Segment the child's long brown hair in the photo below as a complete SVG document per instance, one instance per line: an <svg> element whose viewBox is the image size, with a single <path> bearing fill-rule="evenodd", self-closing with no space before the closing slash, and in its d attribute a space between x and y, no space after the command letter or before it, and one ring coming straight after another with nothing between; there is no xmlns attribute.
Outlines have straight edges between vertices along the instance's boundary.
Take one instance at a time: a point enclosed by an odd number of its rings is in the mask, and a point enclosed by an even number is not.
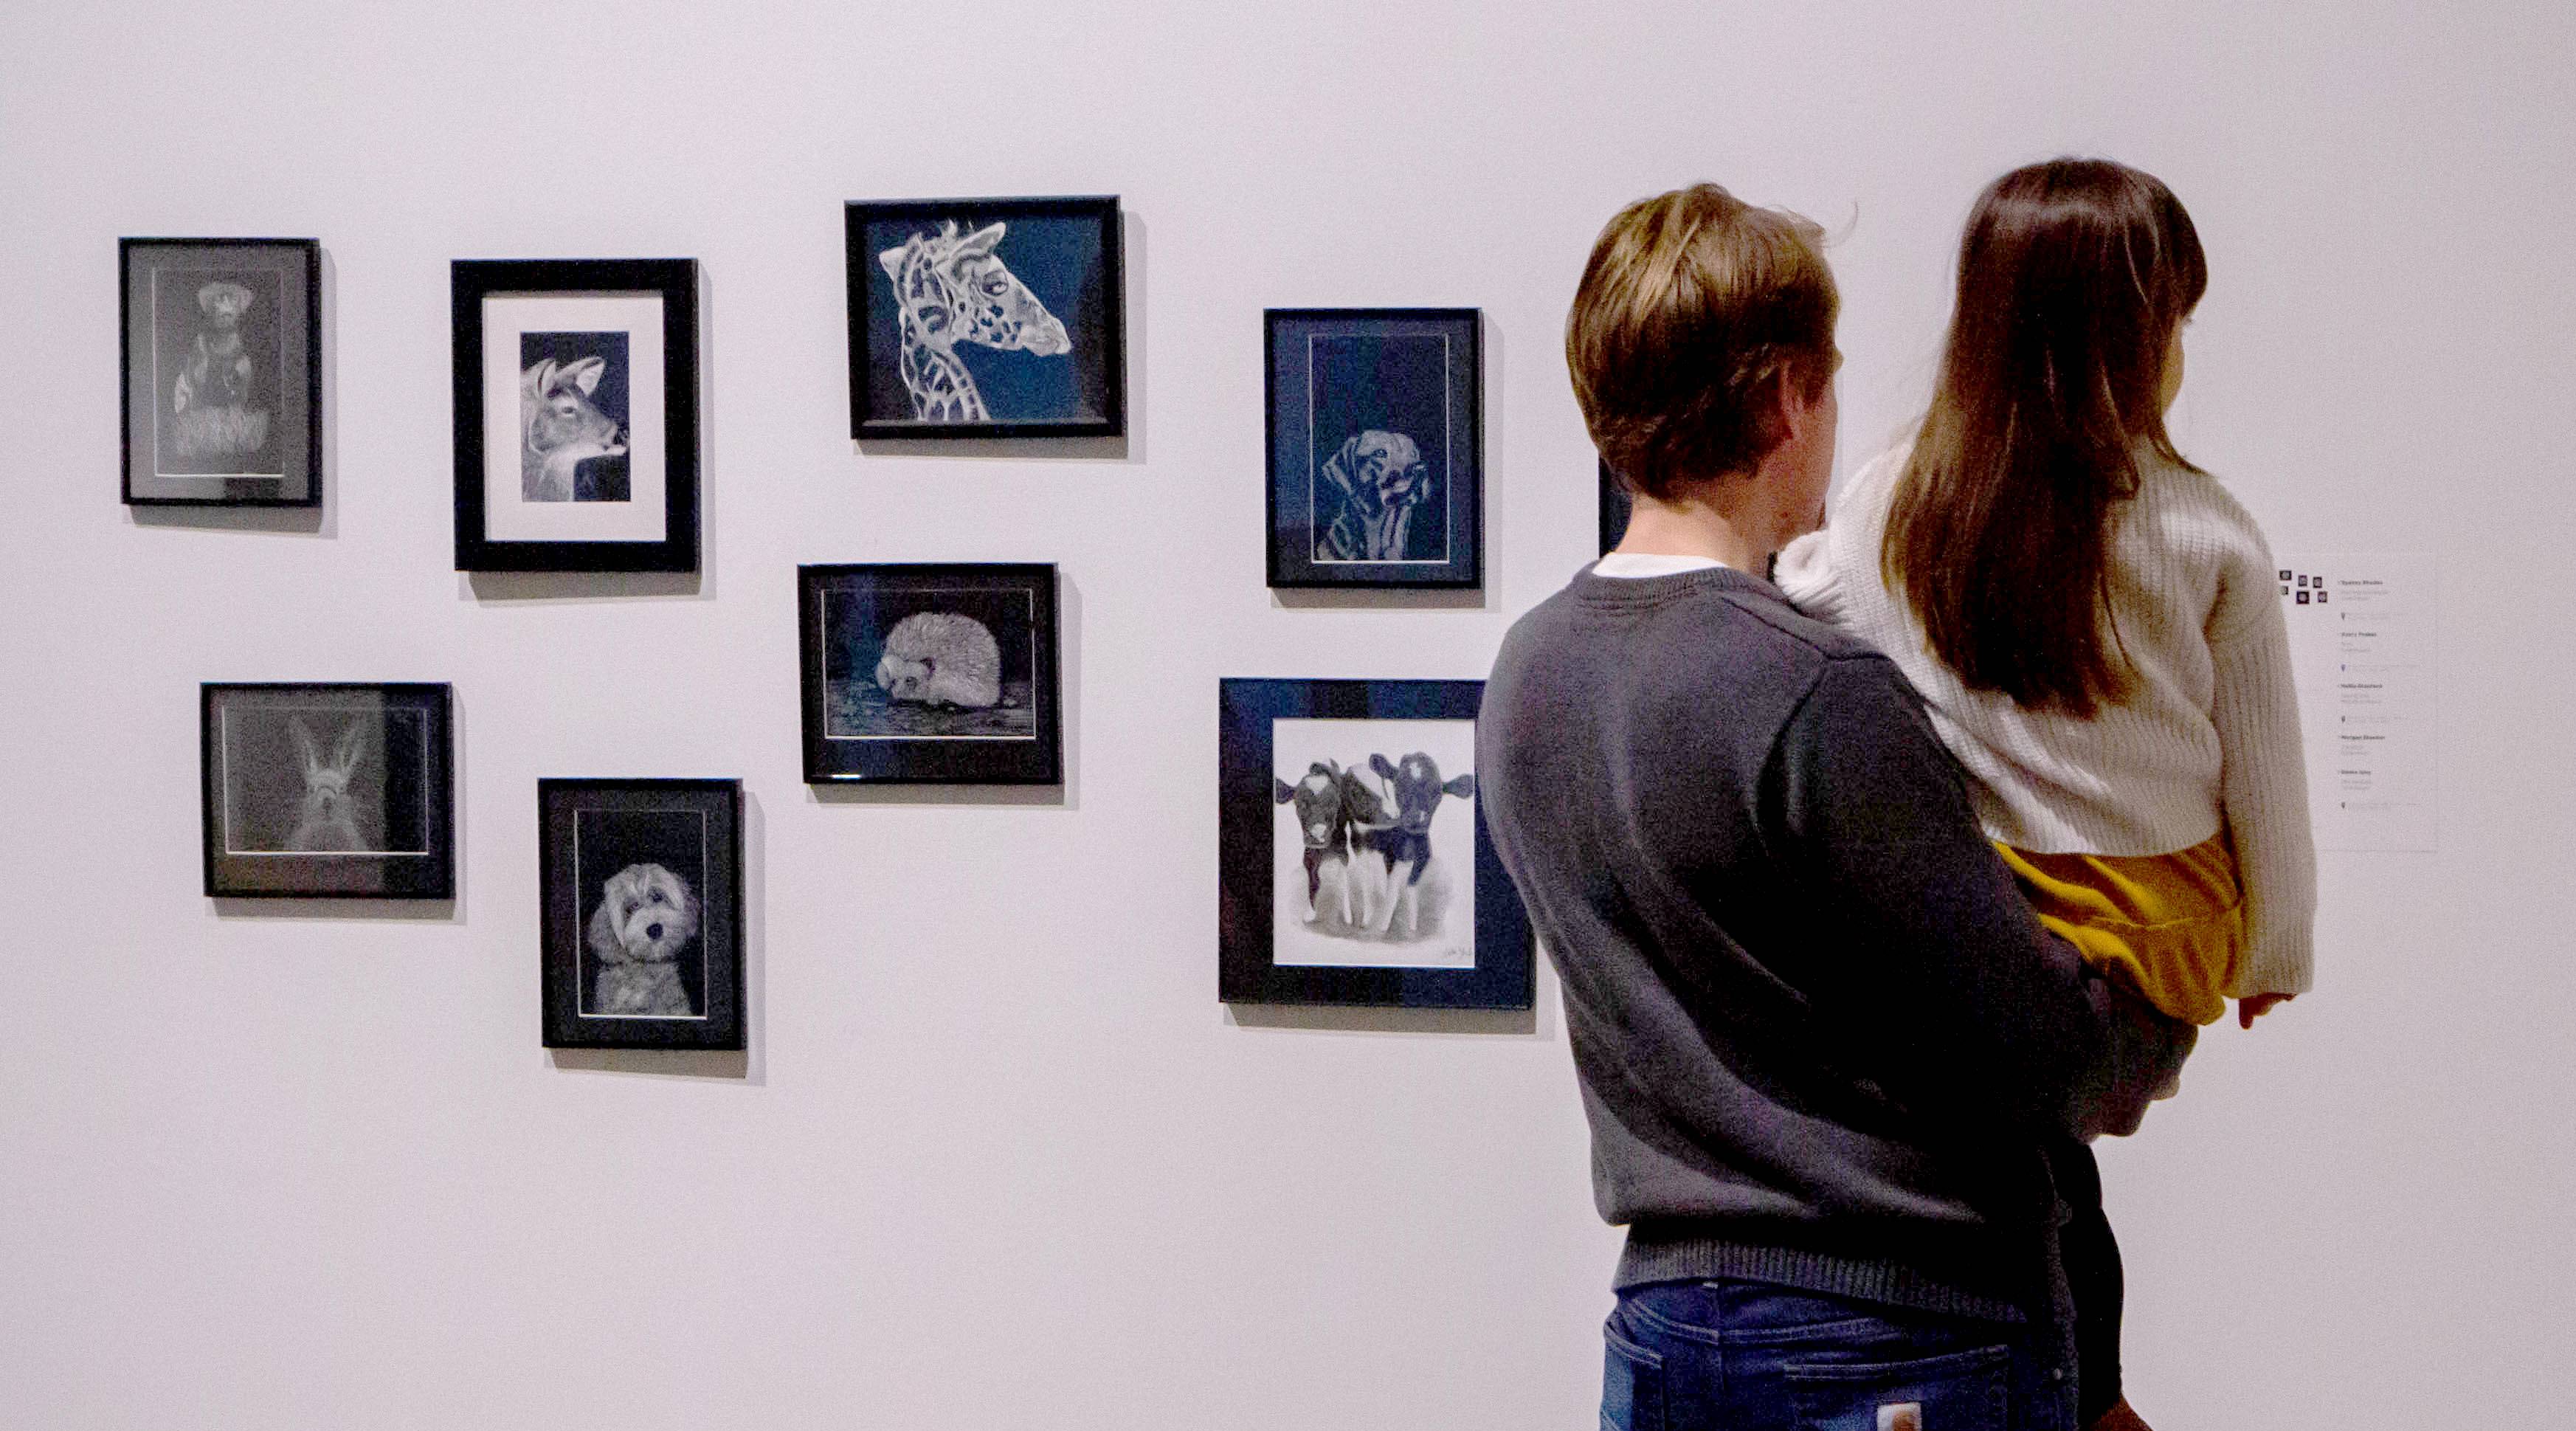
<svg viewBox="0 0 2576 1431"><path fill-rule="evenodd" d="M2164 427L2161 388L2169 339L2206 290L2206 260L2190 217L2166 186L2149 174L2106 160L2059 159L2018 169L1994 181L1979 198L1961 243L1955 311L1933 400L1896 493L1881 554L1883 574L1921 620L1930 649L1972 689L2000 691L2021 706L2086 717L2127 690L2128 670L2114 661L2108 602L2110 533L2118 505L2137 490L2139 446L2186 468Z"/></svg>

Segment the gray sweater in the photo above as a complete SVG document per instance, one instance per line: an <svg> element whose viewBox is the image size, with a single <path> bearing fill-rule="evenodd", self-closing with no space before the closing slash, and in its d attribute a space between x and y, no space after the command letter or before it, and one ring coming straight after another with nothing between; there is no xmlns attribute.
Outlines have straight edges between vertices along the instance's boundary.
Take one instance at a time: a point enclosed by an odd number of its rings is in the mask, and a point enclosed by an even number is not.
<svg viewBox="0 0 2576 1431"><path fill-rule="evenodd" d="M2113 987L2037 923L1978 826L1959 776L1903 675L1867 644L1796 613L1768 583L1725 569L1635 580L1586 572L1515 624L1501 650L1478 717L1479 798L1490 832L1561 977L1570 1042L1592 1135L1596 1203L1606 1220L1631 1226L1617 1285L1728 1275L1939 1311L2014 1318L2062 1303L2046 1146L2069 1138L2131 1130L2193 1036Z"/></svg>

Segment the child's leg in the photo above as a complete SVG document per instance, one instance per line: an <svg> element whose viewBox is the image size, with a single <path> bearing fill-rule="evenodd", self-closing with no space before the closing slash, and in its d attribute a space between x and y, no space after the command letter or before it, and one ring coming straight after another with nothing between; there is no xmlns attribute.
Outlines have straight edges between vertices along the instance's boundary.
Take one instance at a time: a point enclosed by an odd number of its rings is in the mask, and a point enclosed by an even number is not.
<svg viewBox="0 0 2576 1431"><path fill-rule="evenodd" d="M2165 1015L2198 1025L2211 1024L2225 1013L2224 997L2246 952L2243 896L2234 857L2224 833L2189 849L2149 857L2034 853L1999 844L1999 851L2044 925L2070 942L2088 960L2121 978Z"/></svg>
<svg viewBox="0 0 2576 1431"><path fill-rule="evenodd" d="M2119 1250L2103 1208L2098 1166L2089 1146L2070 1140L2053 1147L2049 1157L2059 1196L2072 1214L2060 1232L2061 1259L2075 1310L2079 1424L2089 1427L2124 1403L2119 1346L2124 1297L2124 1276Z"/></svg>
<svg viewBox="0 0 2576 1431"><path fill-rule="evenodd" d="M2241 891L2232 853L2222 836L2188 850L2148 857L2040 854L1999 847L2043 923L2169 1016L2195 1024L2212 1022L2224 1013L2223 991L2231 985L2245 942ZM2050 1152L2059 1195L2071 1212L2060 1234L2061 1260L2074 1306L2080 1423L2094 1431L2144 1431L2144 1424L2124 1398L2119 1357L2125 1279L2119 1250L2103 1208L2098 1166L2089 1147L2070 1140Z"/></svg>

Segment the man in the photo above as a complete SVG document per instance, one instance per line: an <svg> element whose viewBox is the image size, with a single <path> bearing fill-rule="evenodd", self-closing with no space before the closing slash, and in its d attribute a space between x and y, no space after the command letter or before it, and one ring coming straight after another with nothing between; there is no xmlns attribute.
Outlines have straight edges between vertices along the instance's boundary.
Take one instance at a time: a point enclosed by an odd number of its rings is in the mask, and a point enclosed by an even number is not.
<svg viewBox="0 0 2576 1431"><path fill-rule="evenodd" d="M1630 1227L1607 1337L1604 1424L1616 1427L2077 1427L2076 1369L2047 1148L2098 1131L2128 1132L2191 1036L2112 988L2037 924L1975 822L1959 778L1904 678L1873 649L1798 615L1762 576L1774 551L1820 522L1833 451L1836 292L1813 225L1702 185L1631 205L1597 241L1568 322L1568 361L1593 440L1637 500L1620 548L1516 623L1498 659L1479 718L1480 796L1491 832L1560 973L1603 1217Z"/></svg>

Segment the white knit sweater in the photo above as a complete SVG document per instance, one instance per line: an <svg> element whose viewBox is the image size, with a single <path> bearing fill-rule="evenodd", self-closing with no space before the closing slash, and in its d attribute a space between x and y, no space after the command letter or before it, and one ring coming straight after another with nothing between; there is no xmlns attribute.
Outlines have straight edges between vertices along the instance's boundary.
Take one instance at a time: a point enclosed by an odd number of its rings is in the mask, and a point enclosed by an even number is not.
<svg viewBox="0 0 2576 1431"><path fill-rule="evenodd" d="M2111 609L2134 680L2128 697L2086 719L2024 709L1996 691L1970 691L1927 648L1919 627L1882 581L1879 557L1886 520L1911 444L1869 463L1831 504L1828 526L1782 551L1774 578L1797 607L1870 640L1892 657L1926 699L1938 733L1967 770L1978 813L1992 839L2032 852L2140 856L2180 851L2229 830L2247 900L2250 952L2231 995L2305 992L2311 985L2316 875L2300 729L2276 568L2257 523L2213 478L2148 457L2140 489L2116 514L2109 579Z"/></svg>

